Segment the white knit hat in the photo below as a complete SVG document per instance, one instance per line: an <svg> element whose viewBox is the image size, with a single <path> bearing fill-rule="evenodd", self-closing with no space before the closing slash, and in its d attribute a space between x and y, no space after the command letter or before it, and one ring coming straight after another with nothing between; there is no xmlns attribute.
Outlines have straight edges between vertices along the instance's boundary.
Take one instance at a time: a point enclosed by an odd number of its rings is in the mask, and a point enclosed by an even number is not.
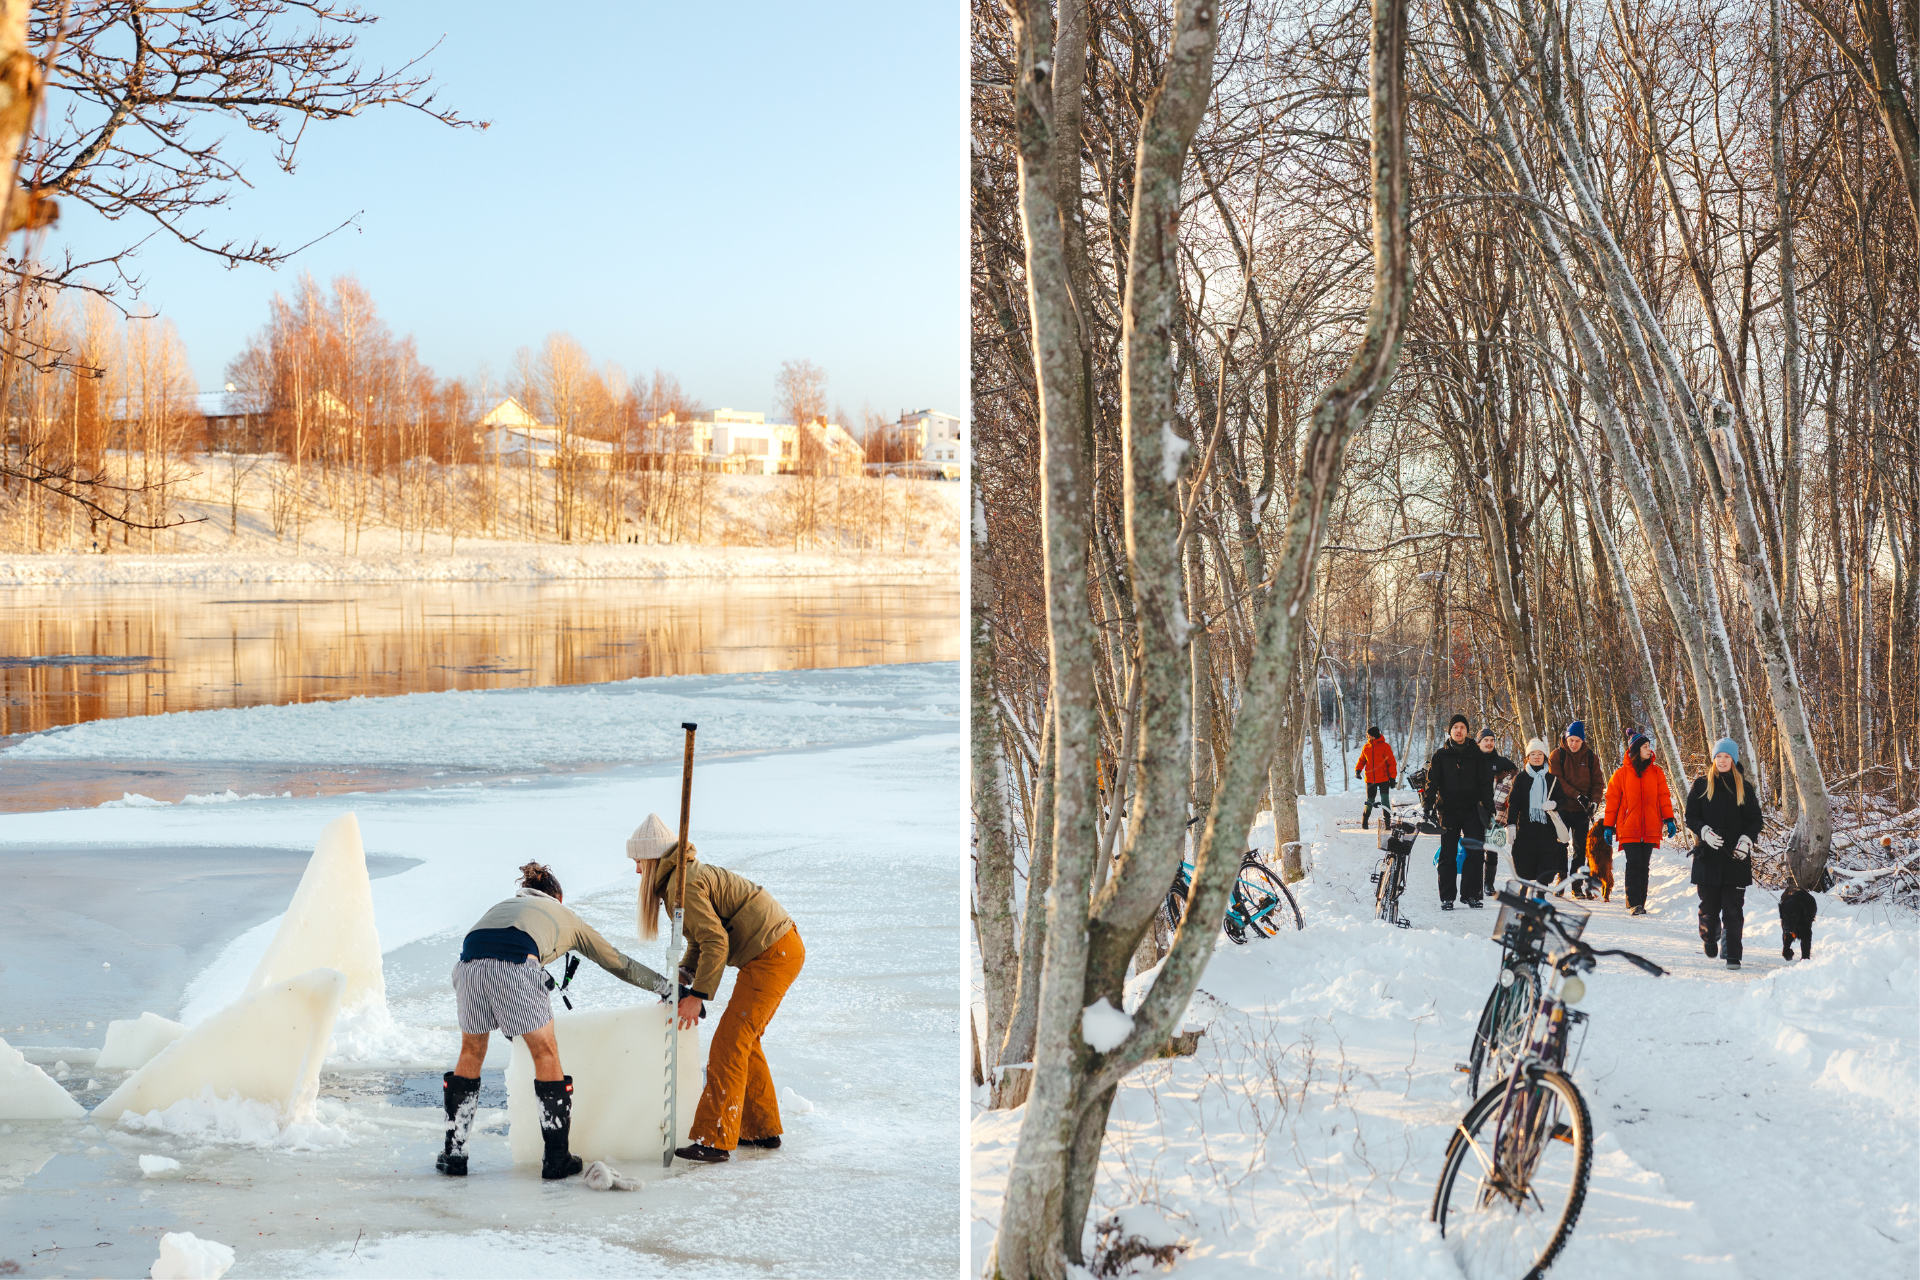
<svg viewBox="0 0 1920 1280"><path fill-rule="evenodd" d="M656 813L650 813L646 819L627 841L626 852L628 857L638 862L661 858L676 842L677 836Z"/></svg>
<svg viewBox="0 0 1920 1280"><path fill-rule="evenodd" d="M1526 754L1530 755L1536 751L1544 755L1549 754L1547 746L1542 739L1536 737L1529 740L1526 745Z"/></svg>

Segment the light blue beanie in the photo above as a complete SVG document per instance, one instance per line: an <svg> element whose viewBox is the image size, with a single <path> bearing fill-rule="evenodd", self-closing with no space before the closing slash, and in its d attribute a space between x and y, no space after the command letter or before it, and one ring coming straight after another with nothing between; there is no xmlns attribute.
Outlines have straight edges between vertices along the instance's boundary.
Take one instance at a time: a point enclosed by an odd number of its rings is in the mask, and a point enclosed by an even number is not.
<svg viewBox="0 0 1920 1280"><path fill-rule="evenodd" d="M1714 744L1712 755L1723 753L1729 754L1735 763L1739 762L1740 755L1737 743L1730 738L1723 738Z"/></svg>

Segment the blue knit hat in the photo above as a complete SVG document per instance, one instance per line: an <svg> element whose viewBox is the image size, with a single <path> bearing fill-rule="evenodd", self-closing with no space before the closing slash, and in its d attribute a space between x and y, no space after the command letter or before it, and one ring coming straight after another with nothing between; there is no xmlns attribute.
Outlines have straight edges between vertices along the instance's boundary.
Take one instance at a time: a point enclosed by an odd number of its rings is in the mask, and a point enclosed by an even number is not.
<svg viewBox="0 0 1920 1280"><path fill-rule="evenodd" d="M1712 754L1725 753L1730 755L1735 763L1739 762L1740 755L1738 745L1732 738L1723 738L1714 744Z"/></svg>
<svg viewBox="0 0 1920 1280"><path fill-rule="evenodd" d="M1584 721L1575 720L1567 728L1563 737L1577 737L1584 741L1587 736Z"/></svg>

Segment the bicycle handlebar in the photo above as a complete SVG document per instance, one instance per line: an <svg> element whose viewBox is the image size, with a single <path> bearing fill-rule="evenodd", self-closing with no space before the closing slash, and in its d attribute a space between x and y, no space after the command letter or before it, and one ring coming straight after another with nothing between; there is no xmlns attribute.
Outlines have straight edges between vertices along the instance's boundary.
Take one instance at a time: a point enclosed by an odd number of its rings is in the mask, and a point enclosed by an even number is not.
<svg viewBox="0 0 1920 1280"><path fill-rule="evenodd" d="M1503 890L1495 890L1495 897L1502 904L1522 913L1541 918L1543 923L1562 939L1576 954L1590 958L1602 956L1615 956L1623 959L1653 976L1664 976L1666 971L1654 962L1624 949L1597 949L1575 937L1569 935L1558 922L1557 914L1549 904L1510 894Z"/></svg>

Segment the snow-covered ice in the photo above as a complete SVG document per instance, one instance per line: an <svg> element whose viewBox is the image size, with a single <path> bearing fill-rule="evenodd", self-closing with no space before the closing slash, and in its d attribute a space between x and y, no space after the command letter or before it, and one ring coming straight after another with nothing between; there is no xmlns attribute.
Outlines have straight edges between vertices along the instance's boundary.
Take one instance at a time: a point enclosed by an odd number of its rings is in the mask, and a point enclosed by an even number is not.
<svg viewBox="0 0 1920 1280"><path fill-rule="evenodd" d="M1596 904L1585 940L1647 955L1670 971L1660 979L1605 958L1587 981L1588 1032L1572 1072L1592 1111L1596 1139L1592 1183L1575 1231L1552 1274L1584 1280L1805 1275L1920 1275L1920 944L1912 914L1822 899L1813 960L1782 962L1775 899L1762 887L1748 890L1744 967L1736 972L1701 954L1686 856L1670 847L1655 854L1647 917L1629 918L1618 887L1611 904ZM1188 1248L1176 1268L1181 1274L1455 1278L1460 1272L1426 1215L1451 1125L1468 1105L1460 1061L1497 968L1493 910L1439 912L1428 836L1418 845L1403 906L1414 927L1402 932L1371 920L1374 837L1358 829L1359 792L1302 800L1303 836L1313 874L1296 888L1307 929L1237 947L1223 940L1203 977L1188 1021L1208 1024L1194 1057L1150 1062L1130 1076L1116 1096L1085 1240L1091 1252L1098 1222L1142 1206L1165 1220ZM977 1111L973 1125L972 1262L985 1266L1022 1114Z"/></svg>
<svg viewBox="0 0 1920 1280"><path fill-rule="evenodd" d="M343 980L338 1014L351 1016L375 1007L386 1013L385 991L380 942L375 925L371 887L360 831L355 815L350 812L323 827L312 856L276 932L246 985L247 996L320 967L338 972Z"/></svg>
<svg viewBox="0 0 1920 1280"><path fill-rule="evenodd" d="M55 1079L39 1066L26 1060L21 1052L0 1039L0 1120L53 1120L79 1118L85 1111Z"/></svg>
<svg viewBox="0 0 1920 1280"><path fill-rule="evenodd" d="M142 1153L137 1160L144 1176L150 1178L159 1176L179 1170L182 1166L180 1161L150 1153Z"/></svg>
<svg viewBox="0 0 1920 1280"><path fill-rule="evenodd" d="M236 1258L233 1247L211 1240L200 1239L190 1232L166 1233L160 1240L159 1256L150 1269L151 1280L219 1280L232 1266Z"/></svg>
<svg viewBox="0 0 1920 1280"><path fill-rule="evenodd" d="M150 1012L144 1012L136 1019L110 1021L103 1046L94 1065L99 1069L135 1070L143 1066L163 1049L181 1037L186 1029L182 1024Z"/></svg>
<svg viewBox="0 0 1920 1280"><path fill-rule="evenodd" d="M443 1135L439 1080L459 1046L449 974L464 930L513 888L516 867L533 857L556 868L571 906L614 943L658 969L664 945L634 939L635 876L623 842L648 811L678 812L681 698L608 693L635 720L669 717L670 752L584 774L538 774L522 787L420 787L370 795L14 814L0 817L0 852L59 849L90 877L43 906L0 915L27 953L56 947L62 961L0 974L9 1018L17 989L33 996L29 1052L37 1064L63 1058L113 1090L125 1075L90 1067L105 1030L84 1033L81 1019L132 1019L142 1008L199 1027L237 999L267 952L322 827L355 811L373 876L370 892L394 1031L376 1051L337 1025L310 1123L288 1126L264 1104L197 1096L105 1126L82 1121L17 1123L0 1135L0 1238L22 1253L59 1244L69 1260L100 1239L126 1245L184 1227L237 1246L236 1272L253 1275L951 1276L959 1245L960 1130L947 1103L962 1087L960 1012L952 977L960 946L958 671L954 664L650 682L703 700L692 817L703 856L768 887L807 934L809 961L769 1028L765 1044L788 1128L781 1150L744 1152L727 1165L662 1171L656 1162L614 1161L620 1172L647 1180L638 1195L601 1196L577 1180L548 1185L511 1157L502 1080L508 1048L495 1036L466 1180L432 1172ZM587 963L569 989L581 1012L634 1008L636 991ZM752 738L756 689L794 731L788 740ZM136 1159L145 1152L183 1161L179 1175L144 1180ZM493 732L483 701L475 723L450 722L445 731L461 744ZM196 730L197 748L227 759L230 742ZM729 708L744 731L728 746ZM725 1009L732 971L712 1007Z"/></svg>

